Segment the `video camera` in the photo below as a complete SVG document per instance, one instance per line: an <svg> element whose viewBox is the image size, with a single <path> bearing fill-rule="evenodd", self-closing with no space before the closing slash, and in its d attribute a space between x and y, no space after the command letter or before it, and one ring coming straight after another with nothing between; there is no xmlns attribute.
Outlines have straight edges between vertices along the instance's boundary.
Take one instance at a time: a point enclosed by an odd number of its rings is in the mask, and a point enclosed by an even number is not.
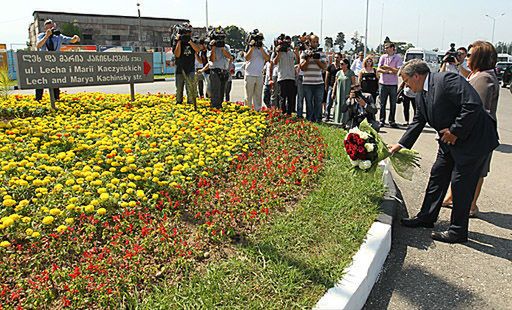
<svg viewBox="0 0 512 310"><path fill-rule="evenodd" d="M259 48L263 46L263 42L264 38L263 34L257 29L255 29L250 33L248 35L246 41L247 45L251 47L253 46Z"/></svg>
<svg viewBox="0 0 512 310"><path fill-rule="evenodd" d="M225 47L225 43L226 35L223 28L219 27L218 28L214 28L209 30L207 36L209 40L209 44L210 46L221 47Z"/></svg>
<svg viewBox="0 0 512 310"><path fill-rule="evenodd" d="M309 35L305 32L301 35L295 36L293 37L294 39L293 45L301 51L305 51L305 50L309 49Z"/></svg>
<svg viewBox="0 0 512 310"><path fill-rule="evenodd" d="M56 36L60 36L61 35L61 31L58 29L53 28L52 31L52 35Z"/></svg>
<svg viewBox="0 0 512 310"><path fill-rule="evenodd" d="M190 40L191 42L192 31L192 27L189 23L185 23L183 24L177 24L173 26L171 31L172 35L172 46L173 44L174 46L177 35L180 35L180 40L183 44L187 44Z"/></svg>
<svg viewBox="0 0 512 310"><path fill-rule="evenodd" d="M276 51L279 52L287 52L291 47L291 38L288 36L284 34L279 35L274 42L275 47L280 46L280 49Z"/></svg>
<svg viewBox="0 0 512 310"><path fill-rule="evenodd" d="M456 62L456 58L458 55L457 51L455 49L455 43L451 43L450 46L450 48L445 55L443 59L443 62L451 63L455 63Z"/></svg>

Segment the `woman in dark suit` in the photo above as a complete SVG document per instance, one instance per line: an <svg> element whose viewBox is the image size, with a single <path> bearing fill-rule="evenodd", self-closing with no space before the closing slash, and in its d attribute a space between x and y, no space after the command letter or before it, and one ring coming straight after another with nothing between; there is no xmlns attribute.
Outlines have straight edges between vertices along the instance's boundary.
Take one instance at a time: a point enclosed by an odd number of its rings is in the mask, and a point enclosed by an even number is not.
<svg viewBox="0 0 512 310"><path fill-rule="evenodd" d="M497 53L494 47L491 43L483 41L475 41L470 47L467 60L468 67L472 70L468 78L469 83L475 88L481 99L485 109L496 122L496 115L500 86L494 70L497 62ZM488 157L483 168L475 193L470 210L470 217L475 217L478 213L477 201L483 184L484 178L489 174L492 151ZM443 205L451 205L452 199L451 190L449 190L444 200Z"/></svg>

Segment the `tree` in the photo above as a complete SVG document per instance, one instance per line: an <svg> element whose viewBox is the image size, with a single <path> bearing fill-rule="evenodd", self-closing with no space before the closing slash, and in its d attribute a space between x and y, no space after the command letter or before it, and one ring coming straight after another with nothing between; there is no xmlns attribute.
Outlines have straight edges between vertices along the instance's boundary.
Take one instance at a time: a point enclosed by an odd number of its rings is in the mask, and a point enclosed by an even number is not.
<svg viewBox="0 0 512 310"><path fill-rule="evenodd" d="M62 34L67 36L72 37L75 35L78 35L81 39L82 37L82 33L76 21L75 21L71 23L64 23L60 28Z"/></svg>
<svg viewBox="0 0 512 310"><path fill-rule="evenodd" d="M415 47L412 43L402 42L395 42L396 52L398 54L400 54L404 55L407 50Z"/></svg>
<svg viewBox="0 0 512 310"><path fill-rule="evenodd" d="M343 50L344 47L346 43L345 36L343 32L339 32L337 35L336 40L335 38L334 44L339 46L340 51Z"/></svg>
<svg viewBox="0 0 512 310"><path fill-rule="evenodd" d="M329 37L325 37L324 42L324 44L326 51L330 51L333 47L333 38Z"/></svg>
<svg viewBox="0 0 512 310"><path fill-rule="evenodd" d="M225 26L224 30L226 34L226 43L233 49L244 49L245 45L245 41L247 36L247 32L242 28L234 25L231 25L226 27Z"/></svg>
<svg viewBox="0 0 512 310"><path fill-rule="evenodd" d="M352 38L351 37L351 42L353 46L353 49L354 53L363 52L365 47L361 40L361 37L357 31L355 31L355 32Z"/></svg>

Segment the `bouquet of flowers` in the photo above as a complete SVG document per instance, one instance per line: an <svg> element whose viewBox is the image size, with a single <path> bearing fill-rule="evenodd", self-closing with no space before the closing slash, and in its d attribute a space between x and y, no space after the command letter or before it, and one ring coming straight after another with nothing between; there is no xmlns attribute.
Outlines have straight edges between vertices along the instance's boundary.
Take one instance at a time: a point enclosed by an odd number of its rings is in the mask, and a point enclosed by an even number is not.
<svg viewBox="0 0 512 310"><path fill-rule="evenodd" d="M420 157L416 151L412 150L403 149L393 154L389 151L387 146L378 133L365 120L358 127L351 129L344 139L344 146L351 163L354 169L359 170L367 171L375 169L378 163L386 158L390 158L391 163L396 173L407 180L411 180L415 169L420 167L419 163Z"/></svg>

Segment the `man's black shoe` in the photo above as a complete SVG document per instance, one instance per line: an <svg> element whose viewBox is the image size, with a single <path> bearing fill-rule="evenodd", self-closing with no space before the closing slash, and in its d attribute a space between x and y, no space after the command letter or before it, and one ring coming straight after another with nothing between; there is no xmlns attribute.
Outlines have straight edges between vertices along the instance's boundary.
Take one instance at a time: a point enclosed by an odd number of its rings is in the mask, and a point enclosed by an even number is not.
<svg viewBox="0 0 512 310"><path fill-rule="evenodd" d="M390 122L390 127L395 128L399 128L399 126L394 122Z"/></svg>
<svg viewBox="0 0 512 310"><path fill-rule="evenodd" d="M406 227L416 228L417 227L433 228L434 226L434 224L432 223L424 222L420 220L416 217L412 217L414 218L405 218L401 219L401 224Z"/></svg>
<svg viewBox="0 0 512 310"><path fill-rule="evenodd" d="M468 241L467 237L461 237L450 231L443 231L441 232L432 232L431 234L431 238L438 241L448 243L463 243Z"/></svg>

